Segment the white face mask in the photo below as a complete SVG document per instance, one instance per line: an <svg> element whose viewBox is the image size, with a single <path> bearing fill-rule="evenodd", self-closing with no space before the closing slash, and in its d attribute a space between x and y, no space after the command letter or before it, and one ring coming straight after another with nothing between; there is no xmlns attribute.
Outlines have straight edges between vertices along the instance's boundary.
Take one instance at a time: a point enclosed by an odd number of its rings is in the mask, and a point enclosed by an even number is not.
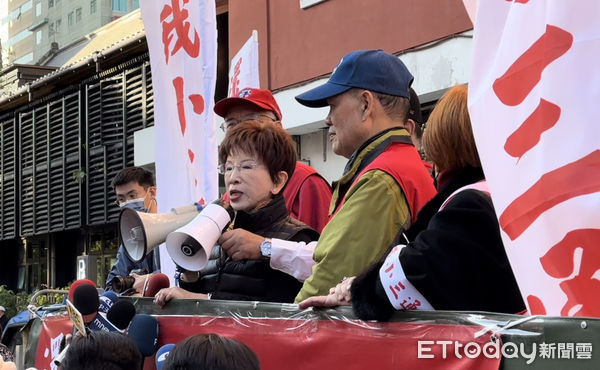
<svg viewBox="0 0 600 370"><path fill-rule="evenodd" d="M148 209L145 205L145 201L146 197L142 197L144 198L139 198L126 201L120 204L119 206L121 209L125 208L129 208L139 212L147 213Z"/></svg>

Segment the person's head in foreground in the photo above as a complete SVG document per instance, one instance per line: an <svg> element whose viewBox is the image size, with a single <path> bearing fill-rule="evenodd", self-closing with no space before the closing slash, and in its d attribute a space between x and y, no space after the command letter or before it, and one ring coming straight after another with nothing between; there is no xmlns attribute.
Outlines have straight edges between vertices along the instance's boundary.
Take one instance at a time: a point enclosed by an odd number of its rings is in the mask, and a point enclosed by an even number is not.
<svg viewBox="0 0 600 370"><path fill-rule="evenodd" d="M134 342L127 336L117 332L92 331L85 336L75 336L70 345L65 357L60 366L61 370L78 370L82 369L91 370L134 370L141 369L142 363L142 357Z"/></svg>
<svg viewBox="0 0 600 370"><path fill-rule="evenodd" d="M257 121L248 121L234 127L228 131L219 149L220 172L224 175L225 184L229 195L230 204L235 211L244 211L250 213L267 205L276 197L281 196L283 189L294 172L296 161L296 154L294 142L290 135L279 126L261 123Z"/></svg>
<svg viewBox="0 0 600 370"><path fill-rule="evenodd" d="M198 334L187 338L177 344L170 352L163 366L162 370L177 370L200 369L223 370L260 370L260 365L257 355L247 346L243 343L237 340L213 334Z"/></svg>

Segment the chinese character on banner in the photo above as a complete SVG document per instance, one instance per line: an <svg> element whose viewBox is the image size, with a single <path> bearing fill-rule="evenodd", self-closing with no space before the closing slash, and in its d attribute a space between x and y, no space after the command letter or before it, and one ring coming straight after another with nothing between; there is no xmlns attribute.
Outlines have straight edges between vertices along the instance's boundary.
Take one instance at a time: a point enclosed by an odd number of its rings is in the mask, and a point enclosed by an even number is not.
<svg viewBox="0 0 600 370"><path fill-rule="evenodd" d="M259 88L258 46L258 34L256 30L253 30L252 35L239 51L232 59L229 74L229 83L228 96L233 97L237 97L240 92L246 88Z"/></svg>
<svg viewBox="0 0 600 370"><path fill-rule="evenodd" d="M522 293L531 314L600 317L600 300L593 298L600 295L600 251L597 247L600 234L600 127L600 112L596 108L600 92L596 87L600 72L593 60L600 47L600 3L592 0L581 0L576 10L567 3L548 0L492 0L479 2L474 30L472 74L469 85L469 107L474 134L501 227L504 245Z"/></svg>
<svg viewBox="0 0 600 370"><path fill-rule="evenodd" d="M154 97L154 121L156 144L156 174L159 212L166 212L173 208L197 202L203 203L218 198L217 149L217 138L213 109L216 78L217 43L215 2L206 1L171 0L155 0L140 2L150 56ZM174 266L165 249L160 247L161 271L169 276L174 276Z"/></svg>

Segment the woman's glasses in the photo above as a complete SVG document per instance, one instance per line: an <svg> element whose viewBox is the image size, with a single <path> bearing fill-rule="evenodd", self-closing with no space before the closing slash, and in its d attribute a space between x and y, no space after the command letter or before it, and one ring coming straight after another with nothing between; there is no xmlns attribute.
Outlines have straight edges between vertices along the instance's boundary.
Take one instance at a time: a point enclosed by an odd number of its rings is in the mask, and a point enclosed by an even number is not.
<svg viewBox="0 0 600 370"><path fill-rule="evenodd" d="M230 177L235 169L237 169L241 175L245 173L250 172L255 169L261 165L254 161L248 160L249 161L244 161L237 165L235 165L232 163L228 162L224 164L219 165L218 169L219 173L226 177Z"/></svg>

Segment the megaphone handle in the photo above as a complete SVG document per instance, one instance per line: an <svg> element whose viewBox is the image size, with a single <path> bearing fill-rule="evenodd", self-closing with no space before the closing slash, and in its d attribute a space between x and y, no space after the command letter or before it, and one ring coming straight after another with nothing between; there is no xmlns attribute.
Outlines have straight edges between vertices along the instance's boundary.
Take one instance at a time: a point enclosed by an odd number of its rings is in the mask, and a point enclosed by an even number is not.
<svg viewBox="0 0 600 370"><path fill-rule="evenodd" d="M223 229L221 233L223 233L227 231L230 231L234 229L234 221L236 220L233 220L227 224Z"/></svg>
<svg viewBox="0 0 600 370"><path fill-rule="evenodd" d="M231 260L231 256L224 252L222 247L219 245L215 245L220 248L219 249L220 257L221 267ZM210 259L210 256L209 257Z"/></svg>

